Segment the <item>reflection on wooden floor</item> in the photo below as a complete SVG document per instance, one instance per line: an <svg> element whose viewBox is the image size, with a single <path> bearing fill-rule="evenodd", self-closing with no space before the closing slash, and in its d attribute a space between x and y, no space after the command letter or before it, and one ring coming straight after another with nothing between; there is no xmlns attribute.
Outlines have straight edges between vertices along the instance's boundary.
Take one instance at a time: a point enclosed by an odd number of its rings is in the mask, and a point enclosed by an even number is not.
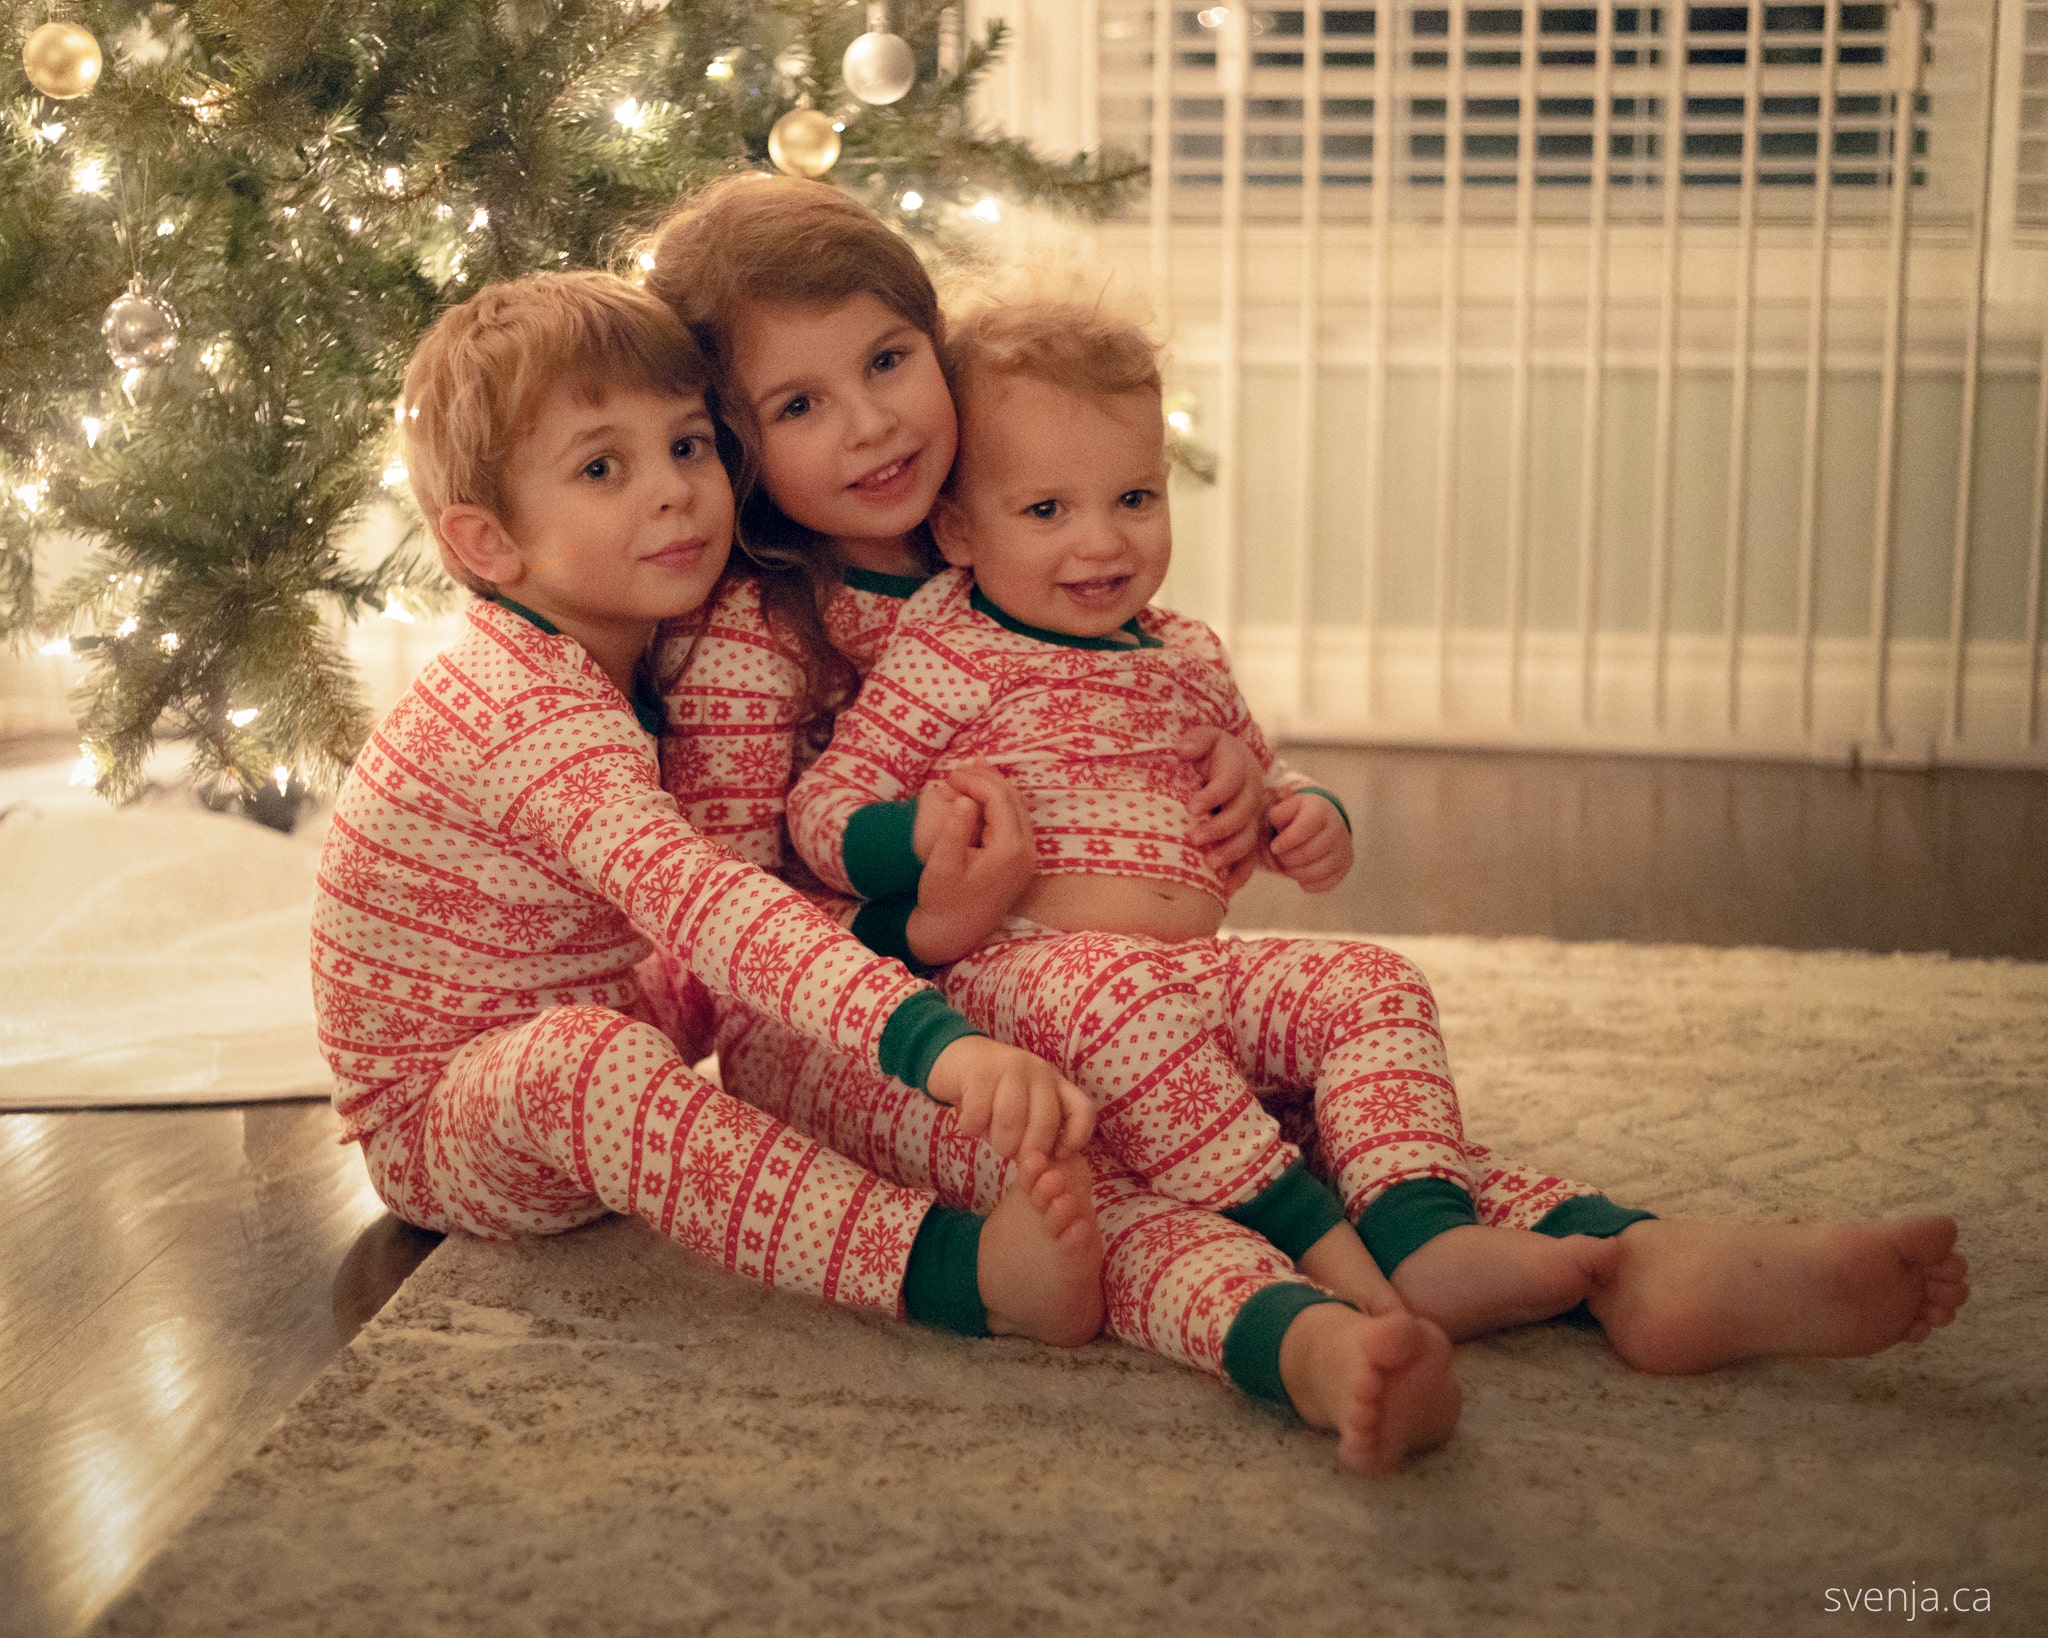
<svg viewBox="0 0 2048 1638"><path fill-rule="evenodd" d="M0 1628L3 1638L64 1638L85 1626L183 1524L298 1393L436 1242L385 1217L352 1149L337 1148L323 1104L247 1108L0 1115L0 1195L12 1209L0 1287ZM1438 932L1893 949L2048 959L2048 777L2014 774L1863 774L1799 767L1309 748L1292 757L1346 801L1360 837L1360 866L1342 890L1315 900L1267 879L1240 898L1231 924L1400 934Z"/></svg>

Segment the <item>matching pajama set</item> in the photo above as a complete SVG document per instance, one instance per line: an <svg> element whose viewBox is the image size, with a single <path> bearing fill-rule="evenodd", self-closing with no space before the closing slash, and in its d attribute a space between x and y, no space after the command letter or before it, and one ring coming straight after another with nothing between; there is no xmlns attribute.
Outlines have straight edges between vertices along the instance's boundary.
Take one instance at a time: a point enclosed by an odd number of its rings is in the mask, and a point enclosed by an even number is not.
<svg viewBox="0 0 2048 1638"><path fill-rule="evenodd" d="M1278 1399L1278 1339L1299 1309L1322 1298L1266 1238L1242 1223L1154 1191L1137 1172L1092 1155L1106 1254L1104 1273L1111 1333ZM763 867L809 875L789 854L781 816L788 782L813 751L798 713L802 674L769 627L751 584L736 584L665 660L671 733L664 740L664 779L690 822ZM943 1200L983 1211L998 1197L1007 1170L986 1147L959 1135L951 1113L747 1007L720 1004L714 1033L725 1087L898 1181L936 1190ZM1115 992L1138 975L1169 1005L1198 1005L1189 971L1160 971L1177 951L1191 961L1209 946L1154 946L1120 951L1125 968L1101 980L1076 961L1065 996L1041 1020L1088 1035L1082 1016L1129 1014ZM920 581L852 569L827 611L827 631L864 673L877 660ZM1455 1175L1474 1185L1481 1220L1532 1224L1587 1193L1576 1185L1498 1161L1477 1145L1463 1145ZM1260 1081L1261 1093L1318 1170L1328 1169L1304 1092L1314 1082L1307 1033L1296 1029L1266 1041L1288 1074ZM1369 958L1380 964L1382 987L1401 999L1401 1082L1414 1083L1406 1052L1443 1054L1434 1029L1434 1005L1414 970L1367 946L1328 942L1340 963ZM1312 981L1316 968L1298 961L1247 967L1236 994L1254 1012ZM869 938L901 937L902 902L860 910ZM1391 1047L1398 1033L1375 1016L1345 1026ZM1177 838L1194 784L1175 773ZM667 990L677 992L675 962L669 963ZM1074 998L1100 992L1100 1006Z"/></svg>
<svg viewBox="0 0 2048 1638"><path fill-rule="evenodd" d="M690 1009L643 979L650 945L674 959L704 991L734 997L879 1076L920 1084L940 1050L970 1028L921 979L859 944L799 895L690 829L661 785L651 730L581 646L515 605L477 601L456 644L432 661L372 735L341 791L321 858L312 932L313 985L321 1046L334 1070L344 1139L360 1143L377 1192L398 1216L423 1227L496 1237L567 1230L609 1212L632 1213L737 1275L972 1331L983 1322L973 1273L979 1226L917 1186L890 1182L718 1088L688 1066Z"/></svg>

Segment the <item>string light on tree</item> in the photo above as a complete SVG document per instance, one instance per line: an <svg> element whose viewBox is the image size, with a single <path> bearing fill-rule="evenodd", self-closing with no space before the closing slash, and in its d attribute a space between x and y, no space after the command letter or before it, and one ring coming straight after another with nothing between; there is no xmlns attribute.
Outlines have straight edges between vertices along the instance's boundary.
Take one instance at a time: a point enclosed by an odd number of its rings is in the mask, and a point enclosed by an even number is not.
<svg viewBox="0 0 2048 1638"><path fill-rule="evenodd" d="M814 179L823 176L837 162L841 149L841 137L834 121L820 110L798 107L783 114L772 127L768 139L769 157L777 168L790 175Z"/></svg>
<svg viewBox="0 0 2048 1638"><path fill-rule="evenodd" d="M125 292L108 307L101 328L110 358L119 369L130 371L150 367L165 361L176 348L180 321L167 303L149 293L140 275L134 276Z"/></svg>
<svg viewBox="0 0 2048 1638"><path fill-rule="evenodd" d="M915 58L907 41L889 30L885 0L872 0L867 9L867 29L850 43L842 59L842 77L847 90L862 102L872 105L890 105L904 97L915 83Z"/></svg>
<svg viewBox="0 0 2048 1638"><path fill-rule="evenodd" d="M31 32L23 48L23 67L31 84L44 95L57 100L68 100L84 96L94 88L102 71L103 57L98 41L91 32L80 25L49 21Z"/></svg>

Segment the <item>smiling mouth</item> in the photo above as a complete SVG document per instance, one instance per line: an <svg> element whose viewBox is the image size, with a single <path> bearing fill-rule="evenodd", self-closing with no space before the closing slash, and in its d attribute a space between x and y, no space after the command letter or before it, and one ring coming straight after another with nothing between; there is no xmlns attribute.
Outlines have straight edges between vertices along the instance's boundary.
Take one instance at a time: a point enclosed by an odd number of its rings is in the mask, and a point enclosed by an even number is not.
<svg viewBox="0 0 2048 1638"><path fill-rule="evenodd" d="M669 563L689 561L701 556L709 545L705 537L693 537L688 539L670 542L650 557L650 561Z"/></svg>
<svg viewBox="0 0 2048 1638"><path fill-rule="evenodd" d="M1127 575L1117 575L1072 582L1060 583L1060 589L1068 595L1084 602L1112 601L1129 584L1131 577Z"/></svg>
<svg viewBox="0 0 2048 1638"><path fill-rule="evenodd" d="M910 471L917 458L917 451L894 459L872 470L847 487L859 492L873 492L887 489Z"/></svg>

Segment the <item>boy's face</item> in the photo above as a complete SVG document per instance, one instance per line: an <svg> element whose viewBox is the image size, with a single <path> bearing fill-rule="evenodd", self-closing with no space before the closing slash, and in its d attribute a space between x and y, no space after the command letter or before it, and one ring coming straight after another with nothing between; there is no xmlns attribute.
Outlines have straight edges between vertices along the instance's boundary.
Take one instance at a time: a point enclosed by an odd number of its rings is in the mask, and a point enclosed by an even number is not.
<svg viewBox="0 0 2048 1638"><path fill-rule="evenodd" d="M869 292L829 305L761 305L745 313L733 337L733 366L738 392L757 420L765 486L778 507L795 521L857 551L859 543L897 541L924 521L953 461L958 429L953 404L930 337Z"/></svg>
<svg viewBox="0 0 2048 1638"><path fill-rule="evenodd" d="M979 386L964 418L958 472L933 521L947 561L971 568L984 595L1016 620L1064 635L1098 637L1114 632L1147 605L1160 588L1170 563L1171 543L1163 417L1158 395L1144 392L1105 396L1077 394L1027 377L1001 376Z"/></svg>
<svg viewBox="0 0 2048 1638"><path fill-rule="evenodd" d="M716 452L713 423L701 395L675 396L643 388L607 391L593 404L566 382L551 389L532 424L513 446L506 479L504 527L517 553L512 574L492 576L507 596L536 610L581 640L596 632L630 633L701 605L724 567L730 547L733 503L729 480Z"/></svg>

